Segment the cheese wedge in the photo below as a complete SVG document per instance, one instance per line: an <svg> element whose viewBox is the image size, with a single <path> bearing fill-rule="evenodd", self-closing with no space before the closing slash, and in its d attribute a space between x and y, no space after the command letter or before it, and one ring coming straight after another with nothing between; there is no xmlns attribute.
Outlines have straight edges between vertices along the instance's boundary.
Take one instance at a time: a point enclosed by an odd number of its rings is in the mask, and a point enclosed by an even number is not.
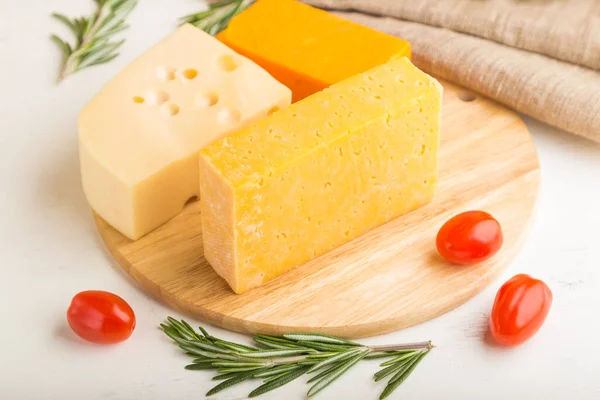
<svg viewBox="0 0 600 400"><path fill-rule="evenodd" d="M410 56L410 46L408 42L383 33L293 0L260 0L232 19L228 27L217 36L221 41L240 53L255 61L293 91L293 101L297 101L330 85L384 63L394 56Z"/></svg>
<svg viewBox="0 0 600 400"><path fill-rule="evenodd" d="M408 59L402 57L334 85L204 148L200 156L200 197L205 257L219 275L223 277L237 294L258 286L307 261L341 245L366 232L430 201L437 183L437 154L439 137L442 88L437 81L414 67Z"/></svg>
<svg viewBox="0 0 600 400"><path fill-rule="evenodd" d="M182 27L142 55L111 80L83 109L79 118L79 141L81 172L84 191L93 210L124 235L135 240L177 215L189 199L199 195L198 172L198 152L200 148L226 134L279 108L285 107L291 103L291 92L255 63L235 53L213 37L190 25Z"/></svg>

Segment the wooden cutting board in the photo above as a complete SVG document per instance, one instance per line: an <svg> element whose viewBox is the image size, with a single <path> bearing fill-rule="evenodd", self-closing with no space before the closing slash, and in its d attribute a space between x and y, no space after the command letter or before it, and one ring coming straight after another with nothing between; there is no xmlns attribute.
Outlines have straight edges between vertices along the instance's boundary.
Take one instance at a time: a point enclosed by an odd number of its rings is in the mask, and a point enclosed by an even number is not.
<svg viewBox="0 0 600 400"><path fill-rule="evenodd" d="M193 315L203 322L240 332L274 334L301 331L319 332L353 338L376 335L396 330L431 319L460 305L482 290L515 256L523 241L534 210L540 176L536 150L526 126L516 114L489 100L469 93L449 83L442 82L445 88L440 153L439 187L432 203L386 224L298 268L263 286L242 295L236 295L212 269L203 256L199 204L191 201L179 216L134 243L122 236L99 217L95 217L100 235L121 267L145 290L173 307ZM435 247L435 237L440 226L453 215L471 209L487 210L501 222L505 237L504 247L494 258L476 266L458 266L449 264L439 257Z"/></svg>

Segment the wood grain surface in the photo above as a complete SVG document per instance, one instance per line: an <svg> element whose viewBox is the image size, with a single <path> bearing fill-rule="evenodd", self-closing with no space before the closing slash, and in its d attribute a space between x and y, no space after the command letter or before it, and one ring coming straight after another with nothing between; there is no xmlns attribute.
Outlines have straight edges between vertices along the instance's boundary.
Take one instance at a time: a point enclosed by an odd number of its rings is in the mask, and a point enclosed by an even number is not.
<svg viewBox="0 0 600 400"><path fill-rule="evenodd" d="M476 97L449 83L441 81L445 88L440 153L440 184L432 203L373 230L349 243L303 265L265 285L242 295L236 295L212 269L203 256L199 203L190 202L179 216L134 243L121 235L99 217L95 216L100 235L119 264L143 289L172 306L211 324L239 332L277 334L301 331L319 332L353 338L371 336L396 330L431 319L460 305L483 289L517 254L533 215L540 177L536 150L527 128L516 114L485 98ZM487 210L499 220L504 230L505 242L501 251L493 258L477 266L457 266L449 264L438 256L435 246L435 237L440 226L453 215L471 209Z"/></svg>

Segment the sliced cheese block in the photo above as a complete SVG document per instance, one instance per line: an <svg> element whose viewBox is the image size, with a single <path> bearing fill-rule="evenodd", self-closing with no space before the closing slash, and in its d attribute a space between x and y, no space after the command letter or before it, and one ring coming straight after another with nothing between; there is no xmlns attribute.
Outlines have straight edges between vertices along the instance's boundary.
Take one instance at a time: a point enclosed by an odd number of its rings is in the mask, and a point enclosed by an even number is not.
<svg viewBox="0 0 600 400"><path fill-rule="evenodd" d="M217 37L233 49L255 61L293 91L293 101L297 101L330 85L388 61L394 56L410 56L410 47L408 42L377 31L293 0L259 0L232 20L227 29L220 33Z"/></svg>
<svg viewBox="0 0 600 400"><path fill-rule="evenodd" d="M99 215L129 239L137 239L177 215L189 199L199 194L198 173L198 150L207 144L244 125L290 104L291 92L255 63L235 53L213 37L190 25L182 27L142 55L111 80L83 109L79 118L79 140L81 171L84 191L91 206Z"/></svg>
<svg viewBox="0 0 600 400"><path fill-rule="evenodd" d="M204 148L200 154L201 209L205 258L236 293L242 293L274 278L288 270L341 245L377 226L431 201L437 181L437 163L442 87L437 81L414 67L408 59L402 57L334 85Z"/></svg>

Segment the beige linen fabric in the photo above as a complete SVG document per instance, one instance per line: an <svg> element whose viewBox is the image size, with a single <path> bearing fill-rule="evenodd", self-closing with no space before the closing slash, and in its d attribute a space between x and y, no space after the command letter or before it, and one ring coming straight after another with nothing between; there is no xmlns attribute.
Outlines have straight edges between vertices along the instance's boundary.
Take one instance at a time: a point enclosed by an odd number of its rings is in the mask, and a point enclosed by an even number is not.
<svg viewBox="0 0 600 400"><path fill-rule="evenodd" d="M334 11L343 17L405 39L412 43L414 63L426 71L476 91L540 120L600 143L600 72L591 68L600 68L600 1L590 0L523 0L519 1L495 0L307 0L309 4Z"/></svg>

